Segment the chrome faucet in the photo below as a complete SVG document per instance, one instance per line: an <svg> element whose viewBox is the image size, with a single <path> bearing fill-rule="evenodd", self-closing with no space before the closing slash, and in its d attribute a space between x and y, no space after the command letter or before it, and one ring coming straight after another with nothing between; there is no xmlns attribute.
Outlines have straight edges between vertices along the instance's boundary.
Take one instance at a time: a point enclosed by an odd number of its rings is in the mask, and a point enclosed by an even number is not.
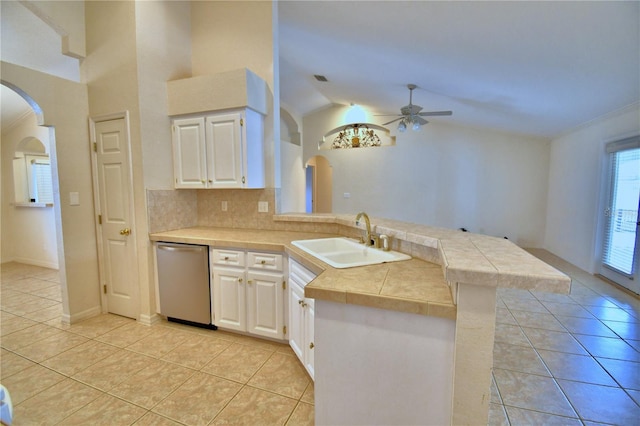
<svg viewBox="0 0 640 426"><path fill-rule="evenodd" d="M371 244L371 229L370 220L368 216L365 212L361 212L357 214L356 219L356 225L359 225L359 221L361 217L364 217L366 226L366 235L364 241L365 246L370 246Z"/></svg>

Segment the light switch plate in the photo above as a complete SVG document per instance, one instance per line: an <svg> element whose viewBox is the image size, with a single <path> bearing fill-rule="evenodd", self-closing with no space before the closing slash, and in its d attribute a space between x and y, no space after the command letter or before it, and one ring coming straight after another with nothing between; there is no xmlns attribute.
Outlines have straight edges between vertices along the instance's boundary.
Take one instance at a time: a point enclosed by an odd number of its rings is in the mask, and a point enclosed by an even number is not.
<svg viewBox="0 0 640 426"><path fill-rule="evenodd" d="M259 201L258 204L258 212L264 213L268 212L268 202L266 201Z"/></svg>
<svg viewBox="0 0 640 426"><path fill-rule="evenodd" d="M222 201L221 204L221 210L225 212L228 210L228 202L226 201Z"/></svg>
<svg viewBox="0 0 640 426"><path fill-rule="evenodd" d="M78 206L80 205L79 194L78 192L70 192L69 195L69 204L72 206Z"/></svg>

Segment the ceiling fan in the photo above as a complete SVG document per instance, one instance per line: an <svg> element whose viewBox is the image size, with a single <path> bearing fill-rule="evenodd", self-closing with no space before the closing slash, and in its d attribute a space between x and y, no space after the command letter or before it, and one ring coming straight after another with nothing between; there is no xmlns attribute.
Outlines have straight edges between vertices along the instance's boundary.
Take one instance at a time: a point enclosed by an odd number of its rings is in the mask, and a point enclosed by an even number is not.
<svg viewBox="0 0 640 426"><path fill-rule="evenodd" d="M413 130L417 131L424 125L428 123L428 121L421 117L432 116L448 116L452 115L452 111L439 111L421 112L422 108L421 106L412 104L412 92L417 86L414 84L408 84L407 86L410 91L410 99L409 104L401 108L401 114L397 115L400 118L396 118L388 122L383 124L383 126L399 121L398 128L399 132L404 132L409 124L412 125Z"/></svg>

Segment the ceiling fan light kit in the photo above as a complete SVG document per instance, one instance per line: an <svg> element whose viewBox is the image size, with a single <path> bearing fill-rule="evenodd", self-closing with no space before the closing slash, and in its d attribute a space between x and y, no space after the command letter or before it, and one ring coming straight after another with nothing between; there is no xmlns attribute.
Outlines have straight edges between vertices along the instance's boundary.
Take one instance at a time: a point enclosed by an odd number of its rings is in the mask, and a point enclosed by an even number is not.
<svg viewBox="0 0 640 426"><path fill-rule="evenodd" d="M428 121L421 117L430 116L448 116L452 115L452 111L440 111L422 112L422 107L418 105L414 105L412 102L412 95L413 91L417 86L414 84L408 84L407 87L410 92L410 99L409 104L401 108L401 114L395 119L383 124L383 126L399 121L397 128L398 131L402 133L406 131L409 124L414 131L419 131L423 125L428 124Z"/></svg>

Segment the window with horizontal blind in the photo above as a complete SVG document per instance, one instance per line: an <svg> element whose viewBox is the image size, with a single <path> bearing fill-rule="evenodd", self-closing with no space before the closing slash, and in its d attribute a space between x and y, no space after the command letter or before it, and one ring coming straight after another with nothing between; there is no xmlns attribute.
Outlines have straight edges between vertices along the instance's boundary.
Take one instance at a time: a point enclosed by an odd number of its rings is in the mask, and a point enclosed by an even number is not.
<svg viewBox="0 0 640 426"><path fill-rule="evenodd" d="M638 210L640 201L640 136L610 143L606 147L609 163L608 175L609 191L608 203L605 209L605 229L602 264L606 267L627 277L632 278L637 267L637 252Z"/></svg>

